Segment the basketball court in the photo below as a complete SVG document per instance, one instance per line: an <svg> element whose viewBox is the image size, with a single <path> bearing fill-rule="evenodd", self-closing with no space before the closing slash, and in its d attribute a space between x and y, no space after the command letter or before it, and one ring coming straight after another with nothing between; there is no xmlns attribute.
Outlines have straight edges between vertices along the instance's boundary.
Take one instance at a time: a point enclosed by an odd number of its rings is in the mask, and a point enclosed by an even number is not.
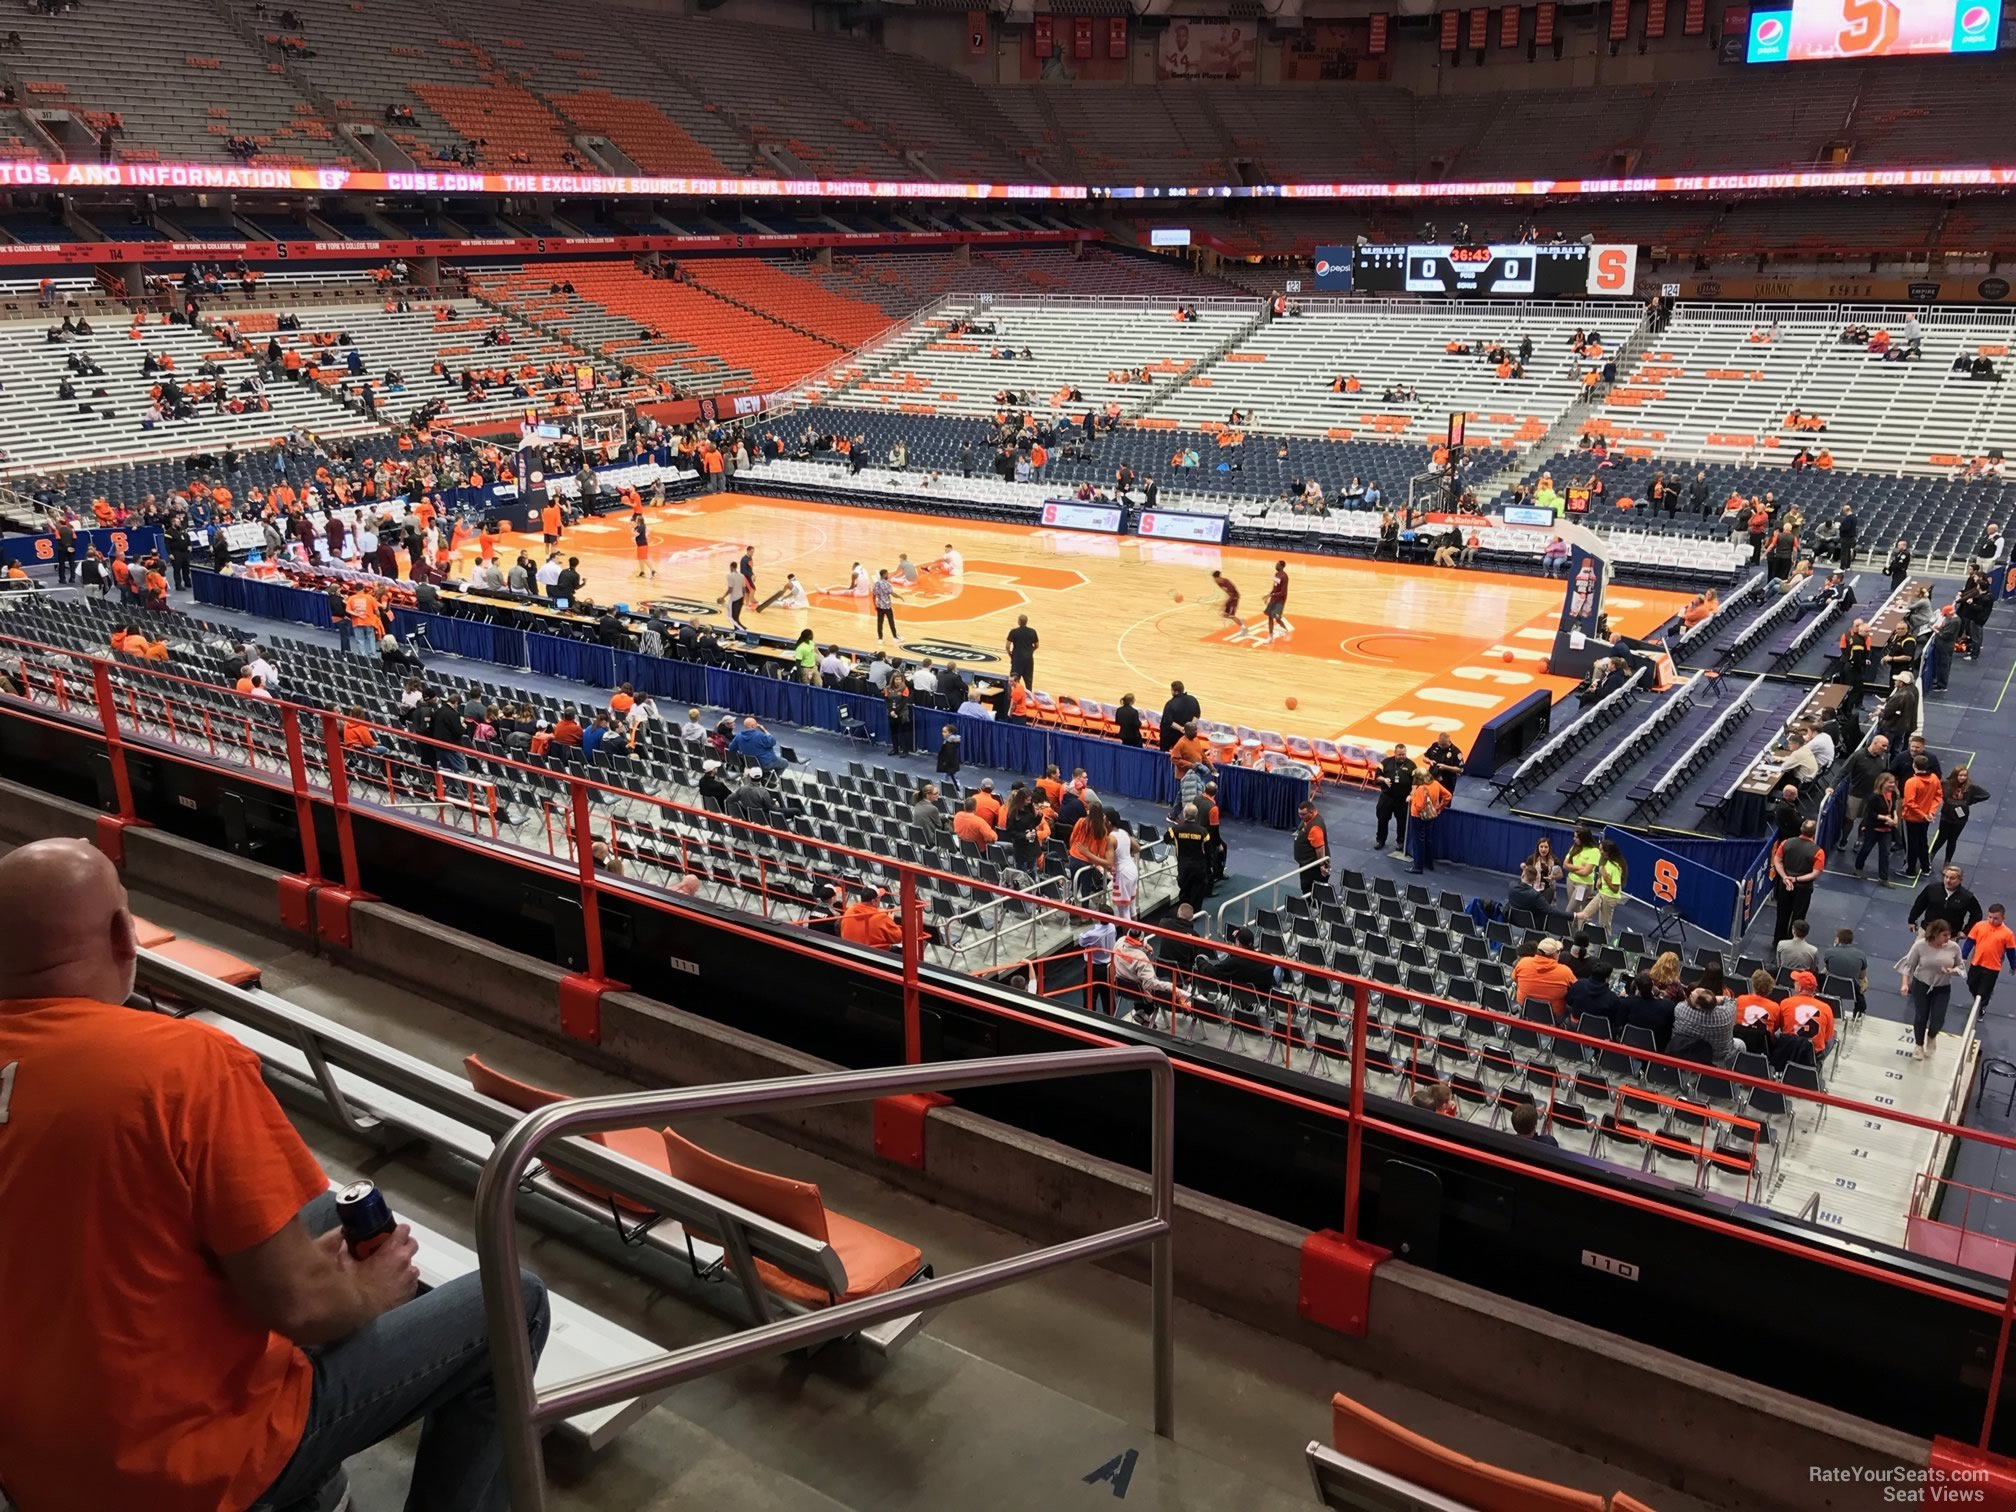
<svg viewBox="0 0 2016 1512"><path fill-rule="evenodd" d="M896 601L902 646L910 652L1005 669L1004 635L1024 613L1041 637L1034 685L1042 691L1111 703L1130 690L1145 708L1158 709L1177 678L1198 697L1207 718L1264 730L1383 746L1402 740L1417 746L1443 731L1465 745L1483 723L1539 687L1561 696L1575 684L1543 673L1565 593L1561 580L965 521L727 493L648 510L655 580L638 581L628 513L613 513L569 527L560 545L580 559L589 597L601 604L670 600L674 617L700 614L725 625L726 611L713 607L732 559L753 543L759 603L795 572L813 600L809 609L745 613L745 623L762 634L792 637L808 625L820 642L873 650L874 618L869 600L823 591L846 587L856 561L872 576L906 553L918 565L938 559L950 543L965 559L962 579L928 575ZM1605 596L1612 623L1624 635L1646 634L1678 612L1685 594L1624 587ZM1286 559L1289 573L1288 635L1267 642L1261 613L1275 561ZM1213 569L1239 586L1241 626L1222 617ZM506 533L498 553L521 545L540 560L540 537Z"/></svg>

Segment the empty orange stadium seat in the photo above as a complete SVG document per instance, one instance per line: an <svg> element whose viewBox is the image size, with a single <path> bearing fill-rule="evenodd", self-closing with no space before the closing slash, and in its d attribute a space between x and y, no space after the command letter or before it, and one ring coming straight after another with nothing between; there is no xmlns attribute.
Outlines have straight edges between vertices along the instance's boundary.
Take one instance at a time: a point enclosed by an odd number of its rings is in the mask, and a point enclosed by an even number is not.
<svg viewBox="0 0 2016 1512"><path fill-rule="evenodd" d="M173 931L135 915L133 920L137 946L142 949L157 950L178 938Z"/></svg>
<svg viewBox="0 0 2016 1512"><path fill-rule="evenodd" d="M1656 1512L1650 1506L1623 1492L1619 1491L1612 1494L1609 1500L1608 1512Z"/></svg>
<svg viewBox="0 0 2016 1512"><path fill-rule="evenodd" d="M765 1286L784 1297L812 1306L876 1295L900 1287L919 1275L923 1267L921 1251L915 1246L826 1208L817 1185L756 1170L718 1157L667 1129L661 1133L673 1177L807 1235L825 1239L839 1258L847 1276L847 1289L835 1299L816 1287L786 1275L759 1259L755 1264Z"/></svg>
<svg viewBox="0 0 2016 1512"><path fill-rule="evenodd" d="M1333 1397L1333 1441L1337 1452L1482 1512L1606 1512L1605 1498L1511 1472L1469 1458L1402 1427L1339 1393Z"/></svg>
<svg viewBox="0 0 2016 1512"><path fill-rule="evenodd" d="M260 969L224 951L190 940L175 938L153 948L158 955L215 980L237 987L255 986L260 980Z"/></svg>
<svg viewBox="0 0 2016 1512"><path fill-rule="evenodd" d="M463 1062L465 1074L476 1092L527 1113L564 1100L566 1095L517 1080L488 1066L479 1056L469 1055ZM663 1143L651 1129L640 1128L610 1131L587 1136L595 1142L660 1172L669 1174ZM554 1177L592 1195L614 1201L627 1212L642 1213L648 1209L595 1184L573 1178L555 1168Z"/></svg>

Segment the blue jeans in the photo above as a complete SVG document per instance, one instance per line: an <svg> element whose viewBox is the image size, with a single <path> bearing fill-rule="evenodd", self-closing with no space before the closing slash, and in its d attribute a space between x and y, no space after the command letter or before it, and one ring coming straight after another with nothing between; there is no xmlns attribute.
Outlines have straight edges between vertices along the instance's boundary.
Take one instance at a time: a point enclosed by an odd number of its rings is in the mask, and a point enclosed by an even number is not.
<svg viewBox="0 0 2016 1512"><path fill-rule="evenodd" d="M314 1369L308 1416L295 1454L253 1510L284 1509L311 1498L345 1461L420 1419L425 1419L406 1502L407 1512L508 1512L509 1495L501 1464L501 1449L480 1279L473 1272L417 1296L337 1343L306 1351ZM520 1276L534 1358L543 1350L550 1318L545 1286L527 1271ZM311 1233L322 1234L337 1224L333 1194L324 1194L302 1210Z"/></svg>
<svg viewBox="0 0 2016 1512"><path fill-rule="evenodd" d="M1416 816L1410 823L1407 832L1409 845L1412 853L1409 871L1415 873L1433 869L1435 854L1434 840L1440 817L1433 819Z"/></svg>

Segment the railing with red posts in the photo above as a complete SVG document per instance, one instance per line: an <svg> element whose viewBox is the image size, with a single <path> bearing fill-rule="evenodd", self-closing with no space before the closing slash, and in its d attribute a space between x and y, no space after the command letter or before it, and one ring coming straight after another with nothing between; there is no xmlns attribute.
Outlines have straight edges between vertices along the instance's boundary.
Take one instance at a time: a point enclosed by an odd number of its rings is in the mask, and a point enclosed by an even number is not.
<svg viewBox="0 0 2016 1512"><path fill-rule="evenodd" d="M112 769L112 812L129 823L138 819L127 763L136 748L152 759L232 774L290 799L300 816L303 873L324 882L315 818L327 810L337 841L337 882L361 893L355 819L408 828L577 888L586 930L584 976L605 979L599 903L603 897L690 918L696 903L683 879L707 877L721 898L747 893L746 909L772 923L830 921L812 897L815 880L872 877L895 896L901 947L891 952L839 949L829 936L767 928L760 939L900 989L906 1059L921 1061L922 968L932 947L923 893L947 889L1009 909L1034 910L1071 936L1093 925L1198 947L1195 935L824 841L503 756L480 756L483 769L528 789L557 784L564 795L517 814L485 773L455 770L480 757L386 725L278 700L244 698L146 662L66 651L0 635L0 656L22 658L28 696L0 681L0 715L103 743ZM2016 1307L2016 1285L1999 1276L2001 1297L1885 1265L1847 1247L1791 1238L1643 1189L1607 1185L1575 1170L1368 1110L1365 1093L1375 994L1541 1038L1555 1057L1621 1052L1637 1068L1664 1066L1782 1095L1794 1110L1808 1104L2012 1151L2013 1137L1730 1071L1463 1002L1455 1002L1213 940L1210 951L1321 985L1323 999L1251 989L1274 1010L1251 1022L1218 1005L1238 983L1156 961L1169 989L1157 1006L1172 1019L1257 1037L1288 1066L1302 1053L1327 1070L1347 1061L1346 1106L1197 1058L1174 1058L1179 1073L1346 1125L1341 1234L1355 1243L1365 1183L1365 1132L1577 1193L2000 1320L1979 1444L1986 1449ZM1757 1172L1716 1148L1724 1131L1764 1140L1766 1119L1712 1108L1644 1086L1617 1084L1610 1110L1629 1143L1743 1174L1748 1192ZM1033 1001L1027 1010L986 997L948 971L927 983L933 999L1085 1044L1123 1043L1045 1008L1082 985L1057 981L1084 949L1065 936L1054 947L984 965L991 974L1029 972ZM1388 1023L1381 1028L1404 1052L1384 1056L1409 1087L1435 1057L1436 1037L1418 1024ZM1698 1138L1623 1126L1634 1105L1699 1114ZM1562 1059L1543 1073L1552 1114L1577 1061ZM664 887L629 873L632 859L644 870L678 868L682 881ZM713 909L700 915L723 931L755 933L756 927ZM693 828L726 828L730 865ZM344 749L343 726L370 729L378 746ZM582 836L607 843L620 869L602 868Z"/></svg>

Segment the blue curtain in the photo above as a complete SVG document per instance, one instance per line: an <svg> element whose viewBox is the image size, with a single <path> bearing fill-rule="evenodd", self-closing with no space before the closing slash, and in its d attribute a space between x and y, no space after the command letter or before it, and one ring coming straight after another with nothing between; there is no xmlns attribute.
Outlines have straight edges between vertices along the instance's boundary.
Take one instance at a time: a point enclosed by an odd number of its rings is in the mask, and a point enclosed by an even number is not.
<svg viewBox="0 0 2016 1512"><path fill-rule="evenodd" d="M700 664L642 655L634 652L620 651L615 654L615 670L617 683L629 682L638 693L673 699L688 705L703 703L707 700L705 669Z"/></svg>
<svg viewBox="0 0 2016 1512"><path fill-rule="evenodd" d="M391 618L391 629L403 636L411 635L415 628L424 626L428 642L435 650L467 659L484 661L516 670L525 666L524 634L514 629L457 616L426 614L407 609L394 609Z"/></svg>
<svg viewBox="0 0 2016 1512"><path fill-rule="evenodd" d="M192 576L192 591L199 602L262 617L323 628L330 625L326 594L277 583L197 570Z"/></svg>
<svg viewBox="0 0 2016 1512"><path fill-rule="evenodd" d="M1293 830L1297 827L1299 805L1309 796L1309 783L1304 779L1228 764L1213 768L1219 788L1219 801L1222 817L1259 823L1279 830Z"/></svg>
<svg viewBox="0 0 2016 1512"><path fill-rule="evenodd" d="M1130 747L1115 741L1058 731L1049 735L1049 758L1067 774L1075 767L1083 766L1095 791L1174 804L1176 784L1168 757L1159 750ZM1221 799L1225 796L1221 781Z"/></svg>
<svg viewBox="0 0 2016 1512"><path fill-rule="evenodd" d="M1436 822L1435 843L1437 858L1502 873L1515 873L1540 837L1549 839L1557 856L1566 856L1573 827L1561 822L1540 822L1492 812L1451 808Z"/></svg>
<svg viewBox="0 0 2016 1512"><path fill-rule="evenodd" d="M1756 838L1732 839L1655 835L1648 838L1659 847L1729 877L1742 877L1754 859L1757 846Z"/></svg>
<svg viewBox="0 0 2016 1512"><path fill-rule="evenodd" d="M567 680L584 682L597 688L611 688L616 684L613 650L599 644L528 632L523 636L530 671Z"/></svg>
<svg viewBox="0 0 2016 1512"><path fill-rule="evenodd" d="M840 731L843 727L841 709L846 709L850 718L865 724L871 737L886 744L888 737L886 706L880 698L844 693L791 680L750 675L716 667L705 668L705 702L770 721Z"/></svg>

